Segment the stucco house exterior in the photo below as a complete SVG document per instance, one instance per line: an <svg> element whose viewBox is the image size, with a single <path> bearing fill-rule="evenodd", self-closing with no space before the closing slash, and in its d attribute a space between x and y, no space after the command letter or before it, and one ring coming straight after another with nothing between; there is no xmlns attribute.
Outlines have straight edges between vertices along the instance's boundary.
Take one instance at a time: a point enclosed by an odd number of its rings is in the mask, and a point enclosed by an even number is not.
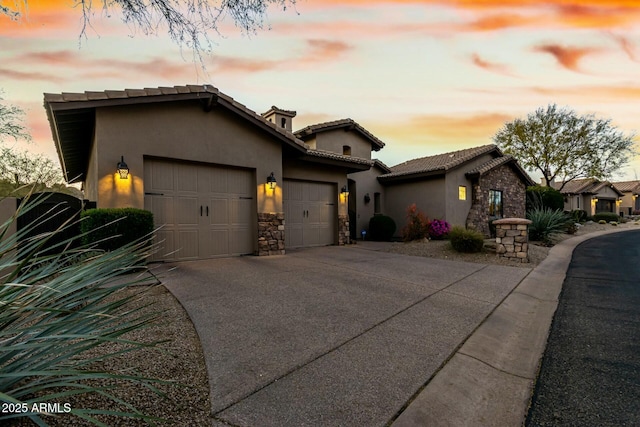
<svg viewBox="0 0 640 427"><path fill-rule="evenodd" d="M487 233L490 216L524 216L526 187L532 181L512 157L503 155L497 147L491 145L412 160L390 168L370 155L386 145L352 119L345 119L309 126L294 132L292 122L297 112L273 107L260 115L209 84L183 86L76 93L44 94L44 105L65 179L70 183L80 182L86 199L99 207L132 207L146 209L153 213L162 247L154 259L176 261L249 254L264 255L284 254L287 249L347 243L368 228L369 219L376 213L391 215L402 228L406 206L415 203L432 218L444 219L453 224L473 226ZM116 171L121 166L126 173Z"/></svg>
<svg viewBox="0 0 640 427"><path fill-rule="evenodd" d="M631 215L635 212L640 211L640 200L637 198L640 194L640 180L631 181L613 182L613 184L623 195L620 202L619 211L620 215L626 216Z"/></svg>
<svg viewBox="0 0 640 427"><path fill-rule="evenodd" d="M533 185L533 181L512 156L504 155L495 144L482 146L410 160L390 168L388 172L380 175L376 178L384 187L385 213L393 218L400 229L406 221L406 208L413 203L431 219L443 219L451 224L474 228L486 235L490 234L489 221L499 218L508 217L525 217L526 186Z"/></svg>
<svg viewBox="0 0 640 427"><path fill-rule="evenodd" d="M560 189L561 183L551 183L552 186L560 191L564 196L564 211L581 210L586 211L588 215L592 215L602 212L609 212L618 213L623 194L615 185L608 181L601 181L591 178L573 180L568 182Z"/></svg>

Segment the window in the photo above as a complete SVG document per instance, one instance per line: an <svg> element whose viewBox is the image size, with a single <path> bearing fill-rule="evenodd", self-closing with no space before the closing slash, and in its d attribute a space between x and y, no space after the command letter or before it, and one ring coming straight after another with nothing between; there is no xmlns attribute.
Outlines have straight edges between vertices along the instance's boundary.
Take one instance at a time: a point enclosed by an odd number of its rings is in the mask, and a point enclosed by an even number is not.
<svg viewBox="0 0 640 427"><path fill-rule="evenodd" d="M381 213L381 193L377 192L375 193L374 194L374 213L376 214Z"/></svg>
<svg viewBox="0 0 640 427"><path fill-rule="evenodd" d="M281 126L282 128L286 128L286 118L281 118Z"/></svg>
<svg viewBox="0 0 640 427"><path fill-rule="evenodd" d="M578 196L576 197L577 203L577 209L580 209L580 196Z"/></svg>
<svg viewBox="0 0 640 427"><path fill-rule="evenodd" d="M351 156L351 147L347 145L344 145L343 148L343 155L347 156Z"/></svg>
<svg viewBox="0 0 640 427"><path fill-rule="evenodd" d="M463 201L467 199L466 196L466 186L459 186L459 195L458 193L459 200Z"/></svg>
<svg viewBox="0 0 640 427"><path fill-rule="evenodd" d="M489 190L489 216L495 218L503 218L503 208L502 191L496 190Z"/></svg>

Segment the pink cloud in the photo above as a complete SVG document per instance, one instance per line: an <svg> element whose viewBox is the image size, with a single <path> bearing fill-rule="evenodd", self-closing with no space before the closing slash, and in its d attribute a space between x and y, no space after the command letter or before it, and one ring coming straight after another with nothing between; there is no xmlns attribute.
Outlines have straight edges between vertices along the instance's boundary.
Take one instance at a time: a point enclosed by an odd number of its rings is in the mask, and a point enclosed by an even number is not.
<svg viewBox="0 0 640 427"><path fill-rule="evenodd" d="M569 70L577 72L581 72L579 66L579 62L587 55L599 52L601 49L591 48L579 48L563 46L558 44L543 44L533 48L533 52L546 53L552 55L561 66Z"/></svg>
<svg viewBox="0 0 640 427"><path fill-rule="evenodd" d="M487 61L479 56L478 54L474 53L471 58L473 64L478 67L491 72L504 75L513 76L513 74L506 65Z"/></svg>

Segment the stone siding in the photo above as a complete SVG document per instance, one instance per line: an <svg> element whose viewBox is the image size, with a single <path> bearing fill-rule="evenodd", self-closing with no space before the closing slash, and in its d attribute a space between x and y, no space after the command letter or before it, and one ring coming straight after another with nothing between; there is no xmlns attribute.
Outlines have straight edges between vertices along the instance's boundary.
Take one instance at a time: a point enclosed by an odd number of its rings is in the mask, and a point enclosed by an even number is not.
<svg viewBox="0 0 640 427"><path fill-rule="evenodd" d="M525 218L526 185L522 181L519 175L514 172L509 165L505 164L498 167L480 176L477 182L474 183L472 189L472 206L467 217L466 224L467 228L472 228L482 233L486 236L490 236L489 217L488 211L489 207L488 198L489 194L489 190L498 190L502 191L503 212L503 217Z"/></svg>
<svg viewBox="0 0 640 427"><path fill-rule="evenodd" d="M284 213L258 213L258 256L277 255L281 255L285 254L285 228Z"/></svg>
<svg viewBox="0 0 640 427"><path fill-rule="evenodd" d="M339 215L338 220L339 226L338 245L343 245L351 243L349 226L350 226L349 219L348 215Z"/></svg>
<svg viewBox="0 0 640 427"><path fill-rule="evenodd" d="M528 226L532 221L520 218L504 218L493 222L496 227L496 251L498 256L505 257L516 262L528 262Z"/></svg>

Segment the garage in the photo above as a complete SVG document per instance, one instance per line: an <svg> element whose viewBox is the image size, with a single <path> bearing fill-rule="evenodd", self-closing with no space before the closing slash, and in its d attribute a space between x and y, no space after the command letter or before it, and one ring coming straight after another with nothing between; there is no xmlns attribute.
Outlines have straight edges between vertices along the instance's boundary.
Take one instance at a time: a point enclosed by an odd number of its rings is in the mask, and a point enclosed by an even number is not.
<svg viewBox="0 0 640 427"><path fill-rule="evenodd" d="M144 208L154 213L155 227L161 227L156 233L157 242L162 242L160 251L155 255L154 260L175 261L234 256L254 253L254 229L257 223L255 201L255 181L254 174L251 170L169 160L144 158Z"/></svg>
<svg viewBox="0 0 640 427"><path fill-rule="evenodd" d="M283 193L283 199L286 223L285 244L286 248L295 248L330 245L335 244L337 210L337 197L335 184L308 181L284 180Z"/></svg>

